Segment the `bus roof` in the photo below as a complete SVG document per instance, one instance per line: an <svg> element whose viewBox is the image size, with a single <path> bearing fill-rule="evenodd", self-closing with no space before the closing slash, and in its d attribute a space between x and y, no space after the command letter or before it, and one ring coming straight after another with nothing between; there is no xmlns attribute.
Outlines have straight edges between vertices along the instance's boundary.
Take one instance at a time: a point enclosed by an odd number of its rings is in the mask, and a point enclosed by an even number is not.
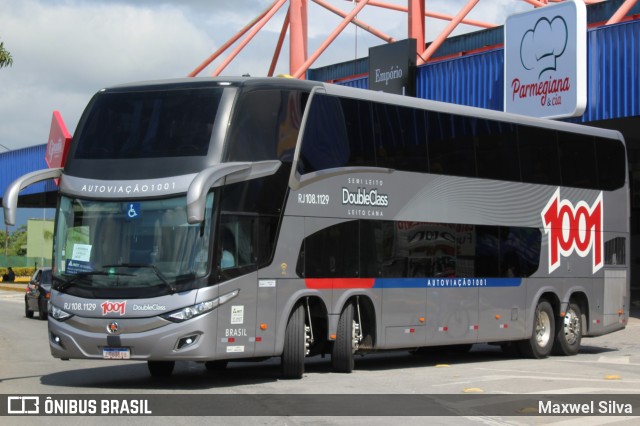
<svg viewBox="0 0 640 426"><path fill-rule="evenodd" d="M575 132L624 141L622 134L618 131L541 118L537 118L481 108L386 93L320 82L279 77L212 77L182 78L136 82L111 86L101 90L111 92L145 90L152 88L162 90L168 90L180 88L197 88L227 86L247 88L284 88L302 90L311 90L315 88L323 88L325 94L353 98L421 109L438 111L487 119L511 122L538 127Z"/></svg>
<svg viewBox="0 0 640 426"><path fill-rule="evenodd" d="M285 88L309 90L323 84L319 82L277 77L198 77L196 78L181 78L158 80L136 82L116 85L101 89L105 91L128 91L142 89L142 90L151 88L158 89L192 88L198 88L223 86L229 86L253 88L260 87Z"/></svg>

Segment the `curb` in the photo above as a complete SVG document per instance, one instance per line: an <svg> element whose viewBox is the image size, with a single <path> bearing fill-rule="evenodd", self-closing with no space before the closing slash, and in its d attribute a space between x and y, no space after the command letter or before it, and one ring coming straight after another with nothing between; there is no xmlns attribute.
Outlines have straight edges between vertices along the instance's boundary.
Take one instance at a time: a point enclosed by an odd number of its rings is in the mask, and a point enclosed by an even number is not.
<svg viewBox="0 0 640 426"><path fill-rule="evenodd" d="M0 284L0 289L4 290L20 292L25 292L26 284L27 283L15 283L11 284L7 283L8 284Z"/></svg>

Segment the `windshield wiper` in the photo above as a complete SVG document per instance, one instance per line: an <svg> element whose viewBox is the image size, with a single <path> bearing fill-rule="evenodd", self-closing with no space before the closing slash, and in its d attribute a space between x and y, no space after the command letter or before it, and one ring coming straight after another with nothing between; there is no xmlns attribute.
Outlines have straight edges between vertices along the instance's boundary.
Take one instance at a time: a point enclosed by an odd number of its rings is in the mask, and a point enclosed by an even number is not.
<svg viewBox="0 0 640 426"><path fill-rule="evenodd" d="M101 271L92 271L88 272L82 272L75 274L73 274L71 278L65 279L61 277L56 277L60 280L64 282L56 286L55 289L59 291L62 291L71 286L80 278L84 278L90 276L100 276L115 275L128 276L132 276L132 274L126 274L122 273L116 274L111 274L107 272Z"/></svg>
<svg viewBox="0 0 640 426"><path fill-rule="evenodd" d="M148 268L153 270L156 275L161 281L164 284L169 288L169 294L173 294L177 292L176 287L167 280L167 279L162 273L155 265L147 264L121 263L123 264L104 265L103 268L115 268L119 267L134 268Z"/></svg>

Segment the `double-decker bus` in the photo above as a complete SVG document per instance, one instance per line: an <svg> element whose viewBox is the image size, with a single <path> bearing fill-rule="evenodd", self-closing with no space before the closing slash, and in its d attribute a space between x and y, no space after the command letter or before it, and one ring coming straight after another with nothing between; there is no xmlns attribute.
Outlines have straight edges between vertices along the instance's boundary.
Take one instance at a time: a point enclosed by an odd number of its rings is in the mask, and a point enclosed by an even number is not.
<svg viewBox="0 0 640 426"><path fill-rule="evenodd" d="M64 168L34 172L15 181L3 196L6 221L13 222L19 190L35 181L60 178L53 256L54 283L49 304L48 335L52 356L63 359L125 359L147 361L152 376L171 375L176 361L201 361L209 370L224 367L229 361L280 357L284 378L301 378L306 357L330 353L334 372L352 372L355 354L391 349L419 350L435 346L466 348L475 343L493 343L530 358L577 354L582 338L624 329L629 315L629 197L625 145L617 132L314 82L275 78L198 78L130 84L100 90L90 101L77 127Z"/></svg>

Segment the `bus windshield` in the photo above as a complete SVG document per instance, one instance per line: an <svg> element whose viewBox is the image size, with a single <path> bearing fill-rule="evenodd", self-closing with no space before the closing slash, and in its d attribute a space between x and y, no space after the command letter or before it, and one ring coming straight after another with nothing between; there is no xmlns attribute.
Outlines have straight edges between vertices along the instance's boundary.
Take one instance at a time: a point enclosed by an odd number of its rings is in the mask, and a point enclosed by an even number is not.
<svg viewBox="0 0 640 426"><path fill-rule="evenodd" d="M209 149L212 130L223 89L218 88L157 91L144 91L117 93L105 92L96 96L87 110L86 118L77 137L77 148L73 157L80 159L132 159L189 156L206 156Z"/></svg>
<svg viewBox="0 0 640 426"><path fill-rule="evenodd" d="M206 276L210 249L211 221L214 197L212 192L207 196L205 222L201 224L188 224L185 197L139 201L93 201L62 196L56 227L54 257L55 275L65 289L89 289L93 290L121 288L143 290L153 288L163 288L172 293L180 289L176 287L191 281L195 278ZM138 297L150 296L142 291Z"/></svg>

